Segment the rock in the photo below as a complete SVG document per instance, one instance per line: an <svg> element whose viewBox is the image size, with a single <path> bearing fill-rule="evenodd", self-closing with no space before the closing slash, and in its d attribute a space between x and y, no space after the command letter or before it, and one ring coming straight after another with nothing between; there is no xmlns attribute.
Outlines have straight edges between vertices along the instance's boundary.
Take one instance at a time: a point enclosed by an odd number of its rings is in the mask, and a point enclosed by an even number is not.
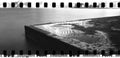
<svg viewBox="0 0 120 58"><path fill-rule="evenodd" d="M112 38L114 38L114 39L119 39L120 37L116 37L119 36L120 32L117 32L120 31L119 27L120 28L120 20L116 19L114 20L114 18L104 18L102 19L101 17L100 19L88 19L88 20L83 20L81 21L81 20L76 20L76 21L69 21L69 22L60 23L62 24L58 23L58 24L55 24L53 23L53 25L49 25L48 23L46 26L49 26L49 30L46 31L51 32L52 34L56 34L56 36L62 37L61 38L64 38L60 40L64 40L64 39L67 39L69 42L68 42L68 44L74 45L74 46L79 47L80 49L85 49L86 50L86 49L89 49L89 50L94 50L95 48L96 50L100 51L104 49L104 50L107 50L111 48L115 48L115 46L112 45L113 42L111 41ZM77 42L71 39L75 39L78 40ZM73 41L72 43L69 43L70 41ZM47 27L45 30L48 29ZM70 38L70 41L69 41ZM44 25L43 26L44 26ZM59 38L58 38L59 39ZM79 41L79 42L78 42Z"/></svg>

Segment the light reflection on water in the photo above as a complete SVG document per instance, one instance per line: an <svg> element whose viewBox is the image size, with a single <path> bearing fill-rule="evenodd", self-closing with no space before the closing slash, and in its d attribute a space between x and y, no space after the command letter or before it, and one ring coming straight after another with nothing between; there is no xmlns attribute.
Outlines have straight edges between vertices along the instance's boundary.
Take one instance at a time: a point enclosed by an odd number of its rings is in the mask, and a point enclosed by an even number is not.
<svg viewBox="0 0 120 58"><path fill-rule="evenodd" d="M109 16L120 15L119 13L120 13L119 9L115 10L117 9L110 9L112 10L104 9L98 9L100 10L94 9L72 9L74 10L66 9L67 10L63 9L24 9L20 8L22 9L18 8L20 9L14 8L10 8L12 9L0 9L0 47L1 45L0 49L26 49L27 47L24 34L24 25L37 24L45 23L50 22L63 21L67 21L77 19L89 18L100 17Z"/></svg>

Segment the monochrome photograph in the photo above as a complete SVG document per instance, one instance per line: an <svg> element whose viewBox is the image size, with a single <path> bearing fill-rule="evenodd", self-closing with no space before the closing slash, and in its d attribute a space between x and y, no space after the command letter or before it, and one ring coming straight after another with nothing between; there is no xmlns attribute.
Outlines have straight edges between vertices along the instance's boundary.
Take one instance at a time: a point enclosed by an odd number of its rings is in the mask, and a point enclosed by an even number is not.
<svg viewBox="0 0 120 58"><path fill-rule="evenodd" d="M8 51L15 51L15 53L19 54L19 51L24 51L22 52L26 54L29 53L34 54L37 52L35 51L40 51L41 54L49 53L58 54L63 53L68 54L70 53L75 54L79 53L84 54L85 50L88 53L94 53L92 52L101 53L101 51L102 51L109 54L109 53L112 49L112 52L119 50L120 46L120 22L120 9L95 9L83 8L85 9L67 8L43 8L1 8L0 11L0 50L4 50L9 52L6 53L12 53ZM3 53L4 52L0 52L1 53ZM30 51L32 52L27 52Z"/></svg>

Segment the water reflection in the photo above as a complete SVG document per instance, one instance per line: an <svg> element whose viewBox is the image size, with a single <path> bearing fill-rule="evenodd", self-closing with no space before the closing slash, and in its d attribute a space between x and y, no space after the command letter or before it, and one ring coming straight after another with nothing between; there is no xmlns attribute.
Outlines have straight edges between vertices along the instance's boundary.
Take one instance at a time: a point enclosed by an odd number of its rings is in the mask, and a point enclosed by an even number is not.
<svg viewBox="0 0 120 58"><path fill-rule="evenodd" d="M26 41L24 33L24 25L38 24L50 22L63 21L75 20L76 19L91 18L99 17L110 16L120 15L120 10L118 9L110 9L112 10L106 9L88 9L90 10L86 9L65 9L67 10L63 9L28 9L16 8L12 8L10 9L0 9L0 47L1 45L0 49L17 49L15 50L26 49L33 48L34 44L31 42L29 45ZM37 49L39 45L36 45L35 43L36 49Z"/></svg>

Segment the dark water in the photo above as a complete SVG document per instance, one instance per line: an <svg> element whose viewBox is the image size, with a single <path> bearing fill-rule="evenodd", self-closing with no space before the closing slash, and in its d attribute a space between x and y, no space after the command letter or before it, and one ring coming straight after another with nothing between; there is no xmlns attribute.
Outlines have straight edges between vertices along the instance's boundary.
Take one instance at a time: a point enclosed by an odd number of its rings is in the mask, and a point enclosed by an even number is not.
<svg viewBox="0 0 120 58"><path fill-rule="evenodd" d="M108 15L109 12L107 12L103 10L99 10L99 12L96 10L91 10L93 11L89 10L90 11L78 10L74 11L73 9L73 11L69 10L65 10L61 9L63 10L47 9L29 9L11 8L9 9L0 9L0 49L5 50L3 49L12 50L20 50L24 49L22 50L29 49L34 49L32 43L30 44L27 43L25 38L24 29L24 25L39 24L49 22L63 21L70 20L85 18L95 17L99 17ZM117 13L119 12L115 12L111 15L113 15ZM93 14L92 15L88 12L95 13ZM89 13L90 14L87 14L85 13ZM38 45L37 45L35 46L40 46Z"/></svg>

